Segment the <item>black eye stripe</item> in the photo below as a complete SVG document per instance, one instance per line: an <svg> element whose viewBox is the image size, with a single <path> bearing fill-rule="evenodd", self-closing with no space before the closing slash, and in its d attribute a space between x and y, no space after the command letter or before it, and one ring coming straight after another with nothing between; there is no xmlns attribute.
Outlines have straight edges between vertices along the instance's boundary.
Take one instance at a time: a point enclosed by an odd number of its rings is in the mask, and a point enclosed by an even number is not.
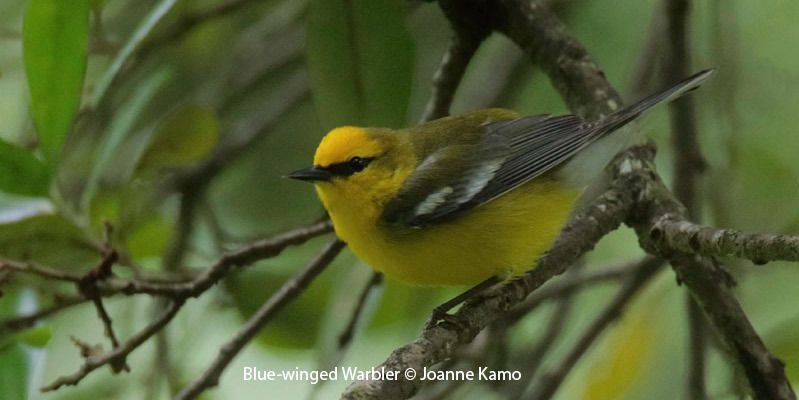
<svg viewBox="0 0 799 400"><path fill-rule="evenodd" d="M328 171L334 176L346 177L352 175L365 169L374 158L357 157L357 156L346 161L329 165L325 167L320 168Z"/></svg>

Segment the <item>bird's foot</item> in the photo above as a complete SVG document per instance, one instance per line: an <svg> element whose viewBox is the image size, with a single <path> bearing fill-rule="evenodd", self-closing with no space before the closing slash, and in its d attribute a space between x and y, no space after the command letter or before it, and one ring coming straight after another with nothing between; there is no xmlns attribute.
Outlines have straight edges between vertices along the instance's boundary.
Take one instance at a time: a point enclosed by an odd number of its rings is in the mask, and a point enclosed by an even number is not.
<svg viewBox="0 0 799 400"><path fill-rule="evenodd" d="M425 329L430 329L440 324L449 324L457 326L462 326L462 321L454 315L448 313L449 309L444 307L439 306L433 309L431 316L425 323Z"/></svg>

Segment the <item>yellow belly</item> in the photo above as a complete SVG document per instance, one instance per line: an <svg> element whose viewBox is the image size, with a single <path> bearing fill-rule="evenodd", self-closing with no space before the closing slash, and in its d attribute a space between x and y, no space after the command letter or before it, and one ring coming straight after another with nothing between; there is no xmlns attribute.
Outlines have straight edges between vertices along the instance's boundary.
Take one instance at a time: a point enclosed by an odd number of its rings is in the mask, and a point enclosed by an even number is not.
<svg viewBox="0 0 799 400"><path fill-rule="evenodd" d="M521 186L502 196L467 212L450 221L415 230L408 230L398 233L376 223L379 214L378 210L337 207L329 210L337 233L363 261L378 271L392 278L414 284L435 286L446 285L474 285L492 276L510 277L519 275L532 268L539 257L548 249L563 226L579 194L576 190L565 189L561 185L546 179L538 179Z"/></svg>

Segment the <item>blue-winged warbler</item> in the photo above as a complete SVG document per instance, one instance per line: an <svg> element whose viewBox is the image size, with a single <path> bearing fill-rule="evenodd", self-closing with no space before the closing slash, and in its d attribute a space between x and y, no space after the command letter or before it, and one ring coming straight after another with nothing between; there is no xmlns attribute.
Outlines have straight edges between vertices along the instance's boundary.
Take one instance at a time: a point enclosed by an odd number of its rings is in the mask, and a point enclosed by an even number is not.
<svg viewBox="0 0 799 400"><path fill-rule="evenodd" d="M497 281L516 276L534 267L536 260L550 247L572 211L583 190L621 148L628 129L619 129L655 105L672 100L698 87L713 71L707 70L696 74L661 92L594 122L588 122L574 115L552 116L548 115L522 116L505 109L487 109L444 118L406 129L365 128L348 126L336 128L326 135L317 148L312 167L294 172L288 177L312 182L334 225L336 234L368 265L392 278L418 285L472 285L493 278Z"/></svg>

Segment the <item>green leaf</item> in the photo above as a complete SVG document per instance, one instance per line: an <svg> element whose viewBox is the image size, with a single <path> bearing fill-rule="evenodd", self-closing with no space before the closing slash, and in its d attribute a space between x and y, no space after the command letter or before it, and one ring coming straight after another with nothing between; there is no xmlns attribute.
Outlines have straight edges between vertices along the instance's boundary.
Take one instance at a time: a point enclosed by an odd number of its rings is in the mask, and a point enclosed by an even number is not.
<svg viewBox="0 0 799 400"><path fill-rule="evenodd" d="M5 399L25 399L27 375L27 360L20 346L14 341L13 334L7 331L0 330L0 398ZM0 299L0 316L6 317L15 313L18 307L19 295L19 291L13 289L6 292Z"/></svg>
<svg viewBox="0 0 799 400"><path fill-rule="evenodd" d="M8 193L31 196L47 196L50 179L50 171L48 167L37 158L29 151L0 140L0 191Z"/></svg>
<svg viewBox="0 0 799 400"><path fill-rule="evenodd" d="M38 348L44 348L49 342L53 335L52 327L48 325L40 325L28 329L18 334L17 337L20 342L28 346Z"/></svg>
<svg viewBox="0 0 799 400"><path fill-rule="evenodd" d="M176 110L162 120L147 150L140 161L137 168L139 172L156 172L162 169L180 167L188 165L199 160L211 151L216 143L219 127L218 119L214 110L207 106L193 105L187 105Z"/></svg>
<svg viewBox="0 0 799 400"><path fill-rule="evenodd" d="M23 38L24 62L31 98L33 119L37 130L41 148L48 161L52 164L58 159L62 146L71 127L80 101L87 58L87 48L89 24L89 0L29 0L23 23Z"/></svg>
<svg viewBox="0 0 799 400"><path fill-rule="evenodd" d="M0 398L7 399L26 399L27 364L27 359L23 351L18 345L15 344L0 350Z"/></svg>
<svg viewBox="0 0 799 400"><path fill-rule="evenodd" d="M404 24L404 14L401 0L360 0L344 1L312 0L309 7L307 49L308 63L312 82L314 100L324 128L329 129L339 125L356 124L375 126L402 127L405 122L413 71L414 52L412 39Z"/></svg>
<svg viewBox="0 0 799 400"><path fill-rule="evenodd" d="M57 268L66 267L73 271L89 269L99 258L98 252L84 237L82 231L68 220L60 215L44 214L29 217L9 223L0 224L0 255L19 261L31 261Z"/></svg>
<svg viewBox="0 0 799 400"><path fill-rule="evenodd" d="M108 69L102 76L97 84L94 95L92 104L95 107L102 102L109 88L118 76L123 67L127 62L139 49L152 31L158 24L173 8L178 0L163 0L153 7L149 14L144 18L133 34L116 56Z"/></svg>
<svg viewBox="0 0 799 400"><path fill-rule="evenodd" d="M96 151L98 155L93 165L84 194L86 200L91 199L95 196L97 191L106 190L103 186L108 185L115 188L129 181L134 173L137 161L146 149L147 142L143 140L131 140L138 122L146 118L144 114L147 107L164 87L173 78L173 70L171 66L165 65L157 68L140 81L133 92L128 93L128 98L106 130Z"/></svg>
<svg viewBox="0 0 799 400"><path fill-rule="evenodd" d="M159 257L163 255L166 249L173 231L173 225L164 220L159 214L151 214L144 217L126 233L125 244L130 255L134 260L139 261L149 257Z"/></svg>

